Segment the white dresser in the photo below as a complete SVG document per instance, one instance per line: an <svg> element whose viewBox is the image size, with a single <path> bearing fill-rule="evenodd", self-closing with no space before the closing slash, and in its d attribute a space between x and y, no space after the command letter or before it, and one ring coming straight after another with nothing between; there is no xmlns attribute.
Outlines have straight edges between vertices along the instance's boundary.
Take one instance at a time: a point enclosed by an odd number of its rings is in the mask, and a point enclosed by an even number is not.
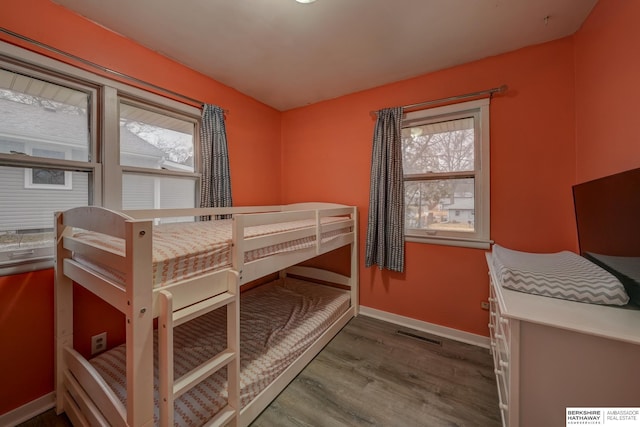
<svg viewBox="0 0 640 427"><path fill-rule="evenodd" d="M596 305L534 295L510 290L498 285L492 268L491 253L486 253L490 272L490 338L504 427L564 427L566 419L565 411L566 407L640 407L640 310Z"/></svg>

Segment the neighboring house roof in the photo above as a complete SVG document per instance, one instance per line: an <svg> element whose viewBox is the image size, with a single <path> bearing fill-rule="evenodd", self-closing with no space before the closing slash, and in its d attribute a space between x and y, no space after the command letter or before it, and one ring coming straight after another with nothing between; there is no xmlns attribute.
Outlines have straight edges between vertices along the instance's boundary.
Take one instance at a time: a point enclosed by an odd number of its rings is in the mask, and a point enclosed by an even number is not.
<svg viewBox="0 0 640 427"><path fill-rule="evenodd" d="M4 137L45 142L80 148L86 147L87 124L86 117L62 111L58 111L40 106L27 104L0 98L0 138ZM140 155L160 159L166 156L163 151L131 132L126 127L120 126L120 137L121 151L125 154Z"/></svg>
<svg viewBox="0 0 640 427"><path fill-rule="evenodd" d="M59 112L36 105L32 105L0 98L0 114L2 118L0 122L0 135L23 139L26 135L30 139L79 146L86 146L86 141L82 136L87 134L86 118L82 116ZM64 113L64 120L59 119Z"/></svg>
<svg viewBox="0 0 640 427"><path fill-rule="evenodd" d="M130 131L124 126L120 126L120 143L122 152L128 154L143 155L158 158L162 158L166 156L163 151L139 137Z"/></svg>
<svg viewBox="0 0 640 427"><path fill-rule="evenodd" d="M474 199L472 198L461 198L459 199L455 199L454 203L445 207L445 209L450 210L474 210L475 208L474 203Z"/></svg>

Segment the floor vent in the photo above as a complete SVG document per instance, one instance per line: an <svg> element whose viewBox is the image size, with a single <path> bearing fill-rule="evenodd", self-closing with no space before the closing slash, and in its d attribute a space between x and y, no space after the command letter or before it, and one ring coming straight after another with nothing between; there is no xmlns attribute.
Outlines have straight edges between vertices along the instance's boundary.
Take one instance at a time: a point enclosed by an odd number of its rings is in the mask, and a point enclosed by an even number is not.
<svg viewBox="0 0 640 427"><path fill-rule="evenodd" d="M420 340L428 343L437 345L442 346L442 341L432 338L430 338L419 335L409 332L401 330L396 330L396 334L411 338Z"/></svg>

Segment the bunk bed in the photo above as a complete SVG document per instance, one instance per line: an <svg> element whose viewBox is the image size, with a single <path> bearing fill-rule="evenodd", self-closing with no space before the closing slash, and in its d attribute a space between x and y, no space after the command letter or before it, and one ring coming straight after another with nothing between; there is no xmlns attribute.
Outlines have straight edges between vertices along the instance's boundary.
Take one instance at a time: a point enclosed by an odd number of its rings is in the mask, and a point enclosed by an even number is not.
<svg viewBox="0 0 640 427"><path fill-rule="evenodd" d="M168 425L248 425L358 311L357 208L321 202L279 206L227 208L147 210L116 212L98 207L80 207L56 214L55 302L56 306L56 412L65 412L75 426L94 425L133 426ZM73 287L75 282L125 314L126 342L89 360L73 349ZM344 246L350 247L350 276L297 264ZM241 293L241 287L266 276L274 276L271 282Z"/></svg>

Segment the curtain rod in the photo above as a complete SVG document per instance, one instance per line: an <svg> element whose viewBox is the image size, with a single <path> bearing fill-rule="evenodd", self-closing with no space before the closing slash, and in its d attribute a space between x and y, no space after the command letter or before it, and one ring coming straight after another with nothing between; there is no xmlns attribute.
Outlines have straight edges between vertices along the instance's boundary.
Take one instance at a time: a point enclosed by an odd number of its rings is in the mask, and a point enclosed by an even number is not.
<svg viewBox="0 0 640 427"><path fill-rule="evenodd" d="M453 101L470 98L473 98L485 95L491 96L496 93L500 94L505 93L508 89L508 85L501 85L501 86L485 90L470 93L443 98L428 101L402 106L403 110L410 110L416 108L421 107ZM377 114L377 111L372 111L371 114Z"/></svg>
<svg viewBox="0 0 640 427"><path fill-rule="evenodd" d="M106 67L82 58L49 45L14 32L3 27L0 27L0 32L4 33L18 39L68 58L104 72L132 82L146 86L162 93L162 94L169 95L183 101L186 101L192 104L197 104L201 107L205 104L204 102L165 88L158 86L154 84ZM228 113L226 109L223 112Z"/></svg>

